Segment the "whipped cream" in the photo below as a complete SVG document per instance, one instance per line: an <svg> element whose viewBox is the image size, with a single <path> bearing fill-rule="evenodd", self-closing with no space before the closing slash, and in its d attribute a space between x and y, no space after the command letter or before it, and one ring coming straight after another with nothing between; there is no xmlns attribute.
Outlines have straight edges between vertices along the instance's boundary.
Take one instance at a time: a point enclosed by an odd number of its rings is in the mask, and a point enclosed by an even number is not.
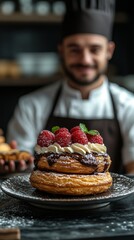
<svg viewBox="0 0 134 240"><path fill-rule="evenodd" d="M55 144L50 145L47 147L42 147L38 145L35 146L35 152L38 154L42 154L50 152L61 154L62 153L78 153L82 155L86 155L84 154L93 152L100 153L106 153L107 149L105 145L104 144L92 143L88 142L90 143L83 145L78 143L74 143L69 146L65 147L61 147L58 143L53 143Z"/></svg>

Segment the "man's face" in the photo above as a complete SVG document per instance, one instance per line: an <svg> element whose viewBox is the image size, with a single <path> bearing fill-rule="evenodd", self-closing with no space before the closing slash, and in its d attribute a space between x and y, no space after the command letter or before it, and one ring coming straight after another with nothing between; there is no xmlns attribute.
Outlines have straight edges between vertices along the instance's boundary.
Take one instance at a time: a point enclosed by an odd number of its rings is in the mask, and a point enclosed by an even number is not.
<svg viewBox="0 0 134 240"><path fill-rule="evenodd" d="M61 58L62 60L64 69L69 78L74 82L79 85L87 85L91 84L99 79L100 76L106 72L108 61L112 56L112 55L114 48L113 43L109 42L108 41L105 37L99 35L89 34L77 34L65 38L62 43L59 49L60 49Z"/></svg>

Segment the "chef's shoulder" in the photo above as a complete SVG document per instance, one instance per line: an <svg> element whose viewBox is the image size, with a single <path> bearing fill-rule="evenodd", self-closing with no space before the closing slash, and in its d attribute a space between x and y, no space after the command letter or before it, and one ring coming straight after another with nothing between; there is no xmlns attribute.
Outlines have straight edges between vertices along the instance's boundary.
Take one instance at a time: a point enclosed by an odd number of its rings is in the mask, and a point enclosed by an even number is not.
<svg viewBox="0 0 134 240"><path fill-rule="evenodd" d="M27 106L28 105L34 105L38 103L52 101L54 99L55 95L58 90L59 87L61 83L62 82L58 81L57 82L49 84L34 91L22 96L19 100L19 104Z"/></svg>
<svg viewBox="0 0 134 240"><path fill-rule="evenodd" d="M123 87L122 87L115 83L110 83L110 86L111 92L113 96L113 98L117 107L120 106L125 108L130 107L134 109L134 93L130 91Z"/></svg>

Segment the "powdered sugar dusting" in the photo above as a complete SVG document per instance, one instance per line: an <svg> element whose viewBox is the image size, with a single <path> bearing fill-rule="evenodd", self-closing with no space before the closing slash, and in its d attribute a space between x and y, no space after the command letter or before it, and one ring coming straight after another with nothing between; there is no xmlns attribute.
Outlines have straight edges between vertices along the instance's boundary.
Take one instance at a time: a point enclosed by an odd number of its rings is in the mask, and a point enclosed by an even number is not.
<svg viewBox="0 0 134 240"><path fill-rule="evenodd" d="M33 225L33 217L29 215L29 216L27 219L26 217L29 213L28 205L27 207L24 202L21 202L21 205L20 202L21 201L12 198L8 196L0 190L0 207L1 205L0 212L0 226L5 227L17 227L15 226L22 227L26 227Z"/></svg>

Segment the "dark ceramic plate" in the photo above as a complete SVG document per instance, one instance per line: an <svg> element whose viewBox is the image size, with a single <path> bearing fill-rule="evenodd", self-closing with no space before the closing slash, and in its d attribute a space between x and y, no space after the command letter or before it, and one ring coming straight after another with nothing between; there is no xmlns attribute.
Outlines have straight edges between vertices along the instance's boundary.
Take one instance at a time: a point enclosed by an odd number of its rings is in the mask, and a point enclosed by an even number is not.
<svg viewBox="0 0 134 240"><path fill-rule="evenodd" d="M8 179L3 182L1 187L4 192L9 195L15 198L19 199L24 200L35 206L48 209L58 209L63 210L61 209L67 210L90 209L104 206L110 203L110 202L118 200L124 198L133 193L134 193L134 180L131 179L123 175L112 173L113 180L113 184L112 186L107 192L95 195L93 195L82 197L78 197L55 195L40 192L40 191L36 190L30 185L29 178L30 174L27 174L23 176L15 176Z"/></svg>

